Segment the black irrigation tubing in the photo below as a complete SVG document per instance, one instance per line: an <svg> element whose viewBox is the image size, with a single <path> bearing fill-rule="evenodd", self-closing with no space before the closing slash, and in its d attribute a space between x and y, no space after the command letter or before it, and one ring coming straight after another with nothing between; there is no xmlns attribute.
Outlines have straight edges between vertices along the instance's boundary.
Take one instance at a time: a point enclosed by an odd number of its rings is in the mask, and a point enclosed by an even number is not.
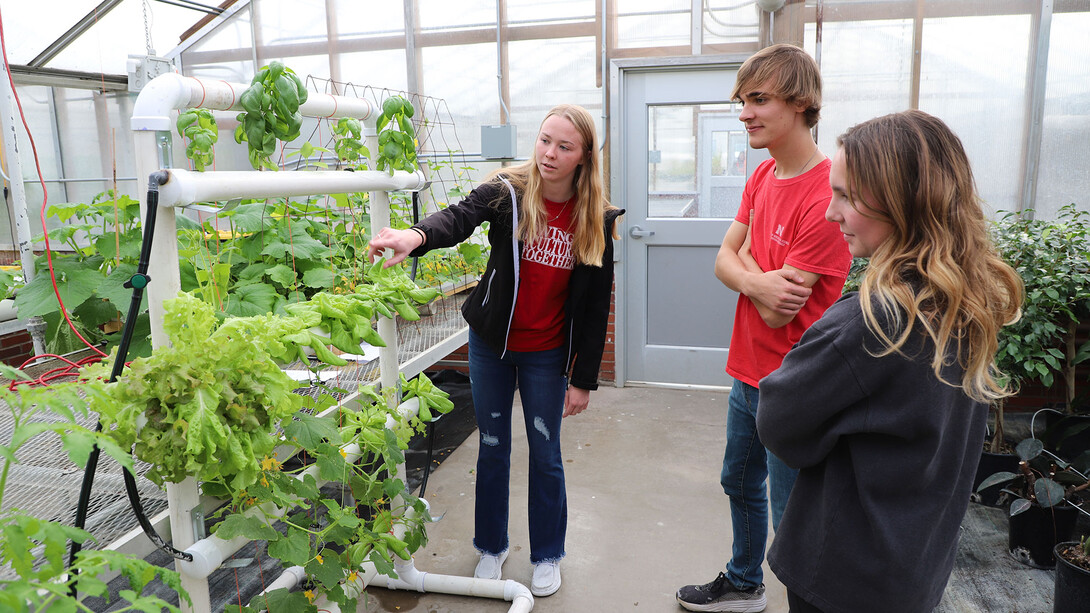
<svg viewBox="0 0 1090 613"><path fill-rule="evenodd" d="M113 382L118 378L124 368L128 350L131 342L145 287L151 280L147 273L158 204L158 187L166 182L167 174L163 170L152 174L149 181L143 239L136 273L123 286L134 290L109 381ZM192 555L178 550L167 543L157 533L144 512L134 476L130 470L124 469L123 476L129 501L140 526L151 541L160 549L177 559L192 561ZM92 450L85 468L76 510L75 527L81 529L85 527L91 492L101 449L96 445ZM81 543L73 540L70 548L69 567L73 566L76 556L82 548ZM73 581L69 591L76 596L76 586ZM103 425L99 420L95 431L101 431Z"/></svg>

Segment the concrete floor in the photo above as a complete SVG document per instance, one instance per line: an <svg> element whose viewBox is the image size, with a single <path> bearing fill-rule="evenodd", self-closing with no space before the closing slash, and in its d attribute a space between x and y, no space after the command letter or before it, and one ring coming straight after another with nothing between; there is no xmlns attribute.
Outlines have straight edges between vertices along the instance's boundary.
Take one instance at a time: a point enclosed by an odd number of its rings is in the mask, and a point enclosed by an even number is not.
<svg viewBox="0 0 1090 613"><path fill-rule="evenodd" d="M682 612L673 595L681 585L711 581L724 567L730 552L729 504L718 483L725 438L726 392L603 387L592 394L589 408L581 415L564 420L562 437L569 505L567 556L561 564L563 585L554 596L535 599L534 612L545 613ZM442 519L428 528L429 544L414 556L418 570L471 577L478 558L472 545L474 474L479 439L474 433L431 474L426 495L434 516ZM515 410L510 529L511 551L502 576L529 586L531 575L526 517L526 443L520 410ZM373 588L358 612L439 613L506 612L511 604L503 601L433 594L421 594ZM786 592L765 565L768 613L787 613Z"/></svg>

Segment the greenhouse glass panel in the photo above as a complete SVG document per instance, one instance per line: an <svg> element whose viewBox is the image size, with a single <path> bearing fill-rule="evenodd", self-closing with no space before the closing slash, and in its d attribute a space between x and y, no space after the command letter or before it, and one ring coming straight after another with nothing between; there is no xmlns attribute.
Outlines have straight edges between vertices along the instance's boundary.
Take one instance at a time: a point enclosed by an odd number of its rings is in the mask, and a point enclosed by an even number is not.
<svg viewBox="0 0 1090 613"><path fill-rule="evenodd" d="M352 53L344 53L337 56L340 66L341 79L354 85L394 91L403 91L407 89L406 55L403 49L396 50L380 50ZM348 92L343 95L354 95Z"/></svg>
<svg viewBox="0 0 1090 613"><path fill-rule="evenodd" d="M30 199L29 189L31 184L38 182L38 168L47 183L47 188L51 193L50 202L66 202L68 197L57 183L48 183L63 175L63 169L59 155L60 145L57 141L56 122L53 95L53 88L38 86L25 86L17 88L23 115L33 139L33 147L25 146L20 149L23 177L28 190L28 206L34 207L34 201ZM40 205L40 189L37 201ZM26 135L21 133L20 139ZM35 156L37 156L37 170Z"/></svg>
<svg viewBox="0 0 1090 613"><path fill-rule="evenodd" d="M257 39L262 47L288 45L316 42L325 45L328 36L327 21L325 8L326 4L325 0L262 0L257 6L258 18L255 22L259 28ZM268 51L259 48L258 53L259 58L269 53L280 56L283 52L278 50Z"/></svg>
<svg viewBox="0 0 1090 613"><path fill-rule="evenodd" d="M178 44L178 23L193 24L201 15L193 10L158 2L148 2L145 16L144 2L122 2L111 10L100 15L93 25L47 63L46 67L95 73L125 74L128 54L146 55L149 44L157 55L163 56ZM50 8L54 14L43 15L43 4L30 0L4 1L3 11L5 46L9 54L18 49L30 51L30 57L9 57L9 61L16 64L29 62L100 3L83 0L69 0L65 2L52 2ZM30 27L18 27L22 24L34 24Z"/></svg>
<svg viewBox="0 0 1090 613"><path fill-rule="evenodd" d="M1011 152L1021 152L1025 148L1026 77L1031 21L1030 15L999 16L928 19L924 21L919 108L940 118L962 139L970 159L981 196L991 211L1017 210L1021 200L1022 159Z"/></svg>
<svg viewBox="0 0 1090 613"><path fill-rule="evenodd" d="M689 46L691 42L691 0L629 0L619 4L617 18L617 47L622 48L636 48L678 46Z"/></svg>
<svg viewBox="0 0 1090 613"><path fill-rule="evenodd" d="M103 95L93 91L56 88L54 98L56 125L64 177L82 179L66 183L64 192L68 202L90 202L97 194L112 188L113 176L118 176L117 192L134 196L142 183L136 180L132 156L131 133L128 123L129 109L128 94L113 94ZM120 99L124 101L126 112L123 118L117 103ZM50 203L62 202L51 194ZM48 186L52 193L56 188L55 183Z"/></svg>
<svg viewBox="0 0 1090 613"><path fill-rule="evenodd" d="M338 38L356 38L380 35L395 35L399 36L404 34L404 7L402 2L361 2L357 0L333 0L331 11Z"/></svg>
<svg viewBox="0 0 1090 613"><path fill-rule="evenodd" d="M569 21L575 19L595 19L601 2L596 0L507 0L507 15L510 23L561 21Z"/></svg>
<svg viewBox="0 0 1090 613"><path fill-rule="evenodd" d="M423 30L446 30L485 27L495 29L497 14L497 8L495 0L459 0L455 2L448 0L417 0L419 24Z"/></svg>
<svg viewBox="0 0 1090 613"><path fill-rule="evenodd" d="M1058 13L1053 16L1048 63L1048 80L1043 121L1043 132L1035 208L1039 218L1054 218L1060 207L1073 202L1082 210L1090 210L1090 141L1090 48L1087 44L1087 35L1090 31L1090 13Z"/></svg>
<svg viewBox="0 0 1090 613"><path fill-rule="evenodd" d="M819 147L829 156L835 151L837 137L850 127L871 118L906 109L910 106L910 91L912 56L912 21L900 19L855 22L847 21L831 21L823 24L820 62L823 80L823 105L820 122L817 127ZM816 58L815 44L816 28L808 23L806 31L806 50Z"/></svg>
<svg viewBox="0 0 1090 613"><path fill-rule="evenodd" d="M223 80L238 83L248 83L254 74L252 48L252 31L250 25L250 11L246 9L240 11L197 40L187 41L187 45L180 52L179 68L188 76Z"/></svg>
<svg viewBox="0 0 1090 613"><path fill-rule="evenodd" d="M596 117L596 125L601 123L600 114L602 99L601 89L594 87L598 57L595 38L574 38L520 41L510 43L509 48L512 111L520 128L519 142L533 143L536 138L537 129L547 111L557 104L568 103L584 106ZM597 125L599 138L603 135L603 125ZM520 146L520 151L528 155L531 149ZM527 129L527 141L523 141L523 128ZM541 58L550 58L545 63Z"/></svg>
<svg viewBox="0 0 1090 613"><path fill-rule="evenodd" d="M751 2L741 2L737 0L705 0L704 4L702 24L704 44L735 43L755 42L758 38L759 18L760 13L755 4Z"/></svg>
<svg viewBox="0 0 1090 613"><path fill-rule="evenodd" d="M469 45L425 48L421 50L423 61L422 93L445 100L455 124L460 128L459 139L469 152L480 153L480 127L482 119L490 125L500 123L500 107L497 71L496 48L495 42Z"/></svg>

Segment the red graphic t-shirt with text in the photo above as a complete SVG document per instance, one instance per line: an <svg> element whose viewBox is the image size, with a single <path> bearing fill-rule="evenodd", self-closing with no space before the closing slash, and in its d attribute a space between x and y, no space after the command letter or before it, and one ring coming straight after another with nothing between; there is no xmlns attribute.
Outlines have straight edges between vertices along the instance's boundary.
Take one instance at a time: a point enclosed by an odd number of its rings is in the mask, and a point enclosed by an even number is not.
<svg viewBox="0 0 1090 613"><path fill-rule="evenodd" d="M572 211L575 204L574 198L563 204L545 200L548 228L544 236L524 246L521 256L519 290L515 306L507 348L514 351L538 351L556 348L563 344L565 318L564 307L568 294L570 276L575 263L572 247L573 235L571 231Z"/></svg>

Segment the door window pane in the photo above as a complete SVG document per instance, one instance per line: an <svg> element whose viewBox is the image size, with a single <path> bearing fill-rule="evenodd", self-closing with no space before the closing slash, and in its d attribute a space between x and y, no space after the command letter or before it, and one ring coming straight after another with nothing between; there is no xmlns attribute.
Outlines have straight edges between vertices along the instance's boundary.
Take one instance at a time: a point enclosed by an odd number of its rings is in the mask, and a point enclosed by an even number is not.
<svg viewBox="0 0 1090 613"><path fill-rule="evenodd" d="M756 163L750 152L745 131L738 118L740 104L649 105L648 202L648 218L729 218L737 210L746 178Z"/></svg>

